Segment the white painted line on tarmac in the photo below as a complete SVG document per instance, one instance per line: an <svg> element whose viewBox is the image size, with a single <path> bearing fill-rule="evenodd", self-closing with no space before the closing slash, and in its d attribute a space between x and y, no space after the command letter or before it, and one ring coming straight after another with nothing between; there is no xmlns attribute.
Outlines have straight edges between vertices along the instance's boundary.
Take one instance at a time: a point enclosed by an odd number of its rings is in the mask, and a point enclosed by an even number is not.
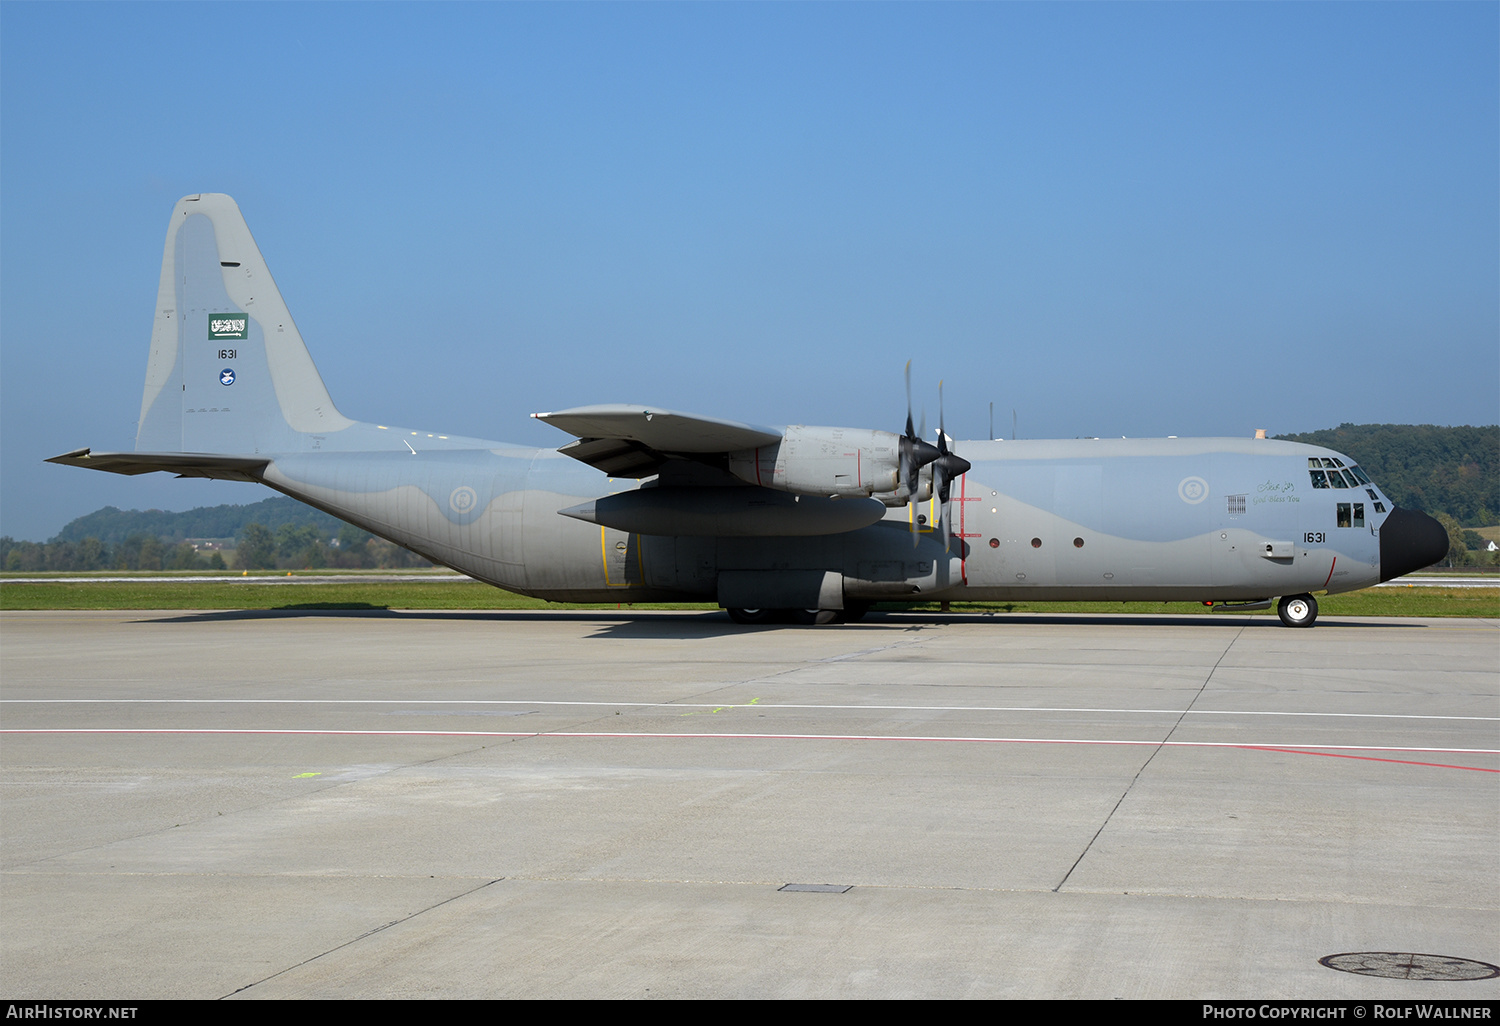
<svg viewBox="0 0 1500 1026"><path fill-rule="evenodd" d="M1256 716L1454 721L1469 722L1500 722L1500 716L1461 716L1420 714L1239 710L973 706L754 703L616 702L540 700L403 699L162 699L140 698L75 698L71 699L0 699L0 704L72 705L77 704L245 705L492 706L535 706L648 709L755 709L849 711L984 712L1088 714L1129 714L1179 716Z"/></svg>
<svg viewBox="0 0 1500 1026"><path fill-rule="evenodd" d="M283 735L417 737L567 738L578 739L659 739L882 741L952 743L1028 744L1260 749L1296 751L1368 751L1417 753L1500 755L1500 749L1417 746L1342 745L1253 741L1219 742L1148 739L1046 738L974 736L802 734L779 733L687 732L467 731L282 728L0 728L2 735Z"/></svg>

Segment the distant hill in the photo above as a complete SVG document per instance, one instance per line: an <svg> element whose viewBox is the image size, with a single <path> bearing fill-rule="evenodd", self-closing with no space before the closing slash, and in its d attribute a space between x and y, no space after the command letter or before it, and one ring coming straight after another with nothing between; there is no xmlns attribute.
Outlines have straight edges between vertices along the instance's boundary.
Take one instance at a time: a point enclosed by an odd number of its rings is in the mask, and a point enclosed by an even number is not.
<svg viewBox="0 0 1500 1026"><path fill-rule="evenodd" d="M1344 424L1332 429L1276 437L1328 447L1353 457L1396 504L1430 513L1446 512L1468 527L1500 524L1500 425L1447 427L1429 425Z"/></svg>
<svg viewBox="0 0 1500 1026"><path fill-rule="evenodd" d="M80 542L91 536L112 547L137 534L152 535L169 544L176 544L188 538L236 538L249 523L258 523L274 531L285 525L314 527L324 539L337 535L344 522L289 497L277 496L247 505L224 505L197 508L183 512L124 510L109 506L70 521L51 542Z"/></svg>

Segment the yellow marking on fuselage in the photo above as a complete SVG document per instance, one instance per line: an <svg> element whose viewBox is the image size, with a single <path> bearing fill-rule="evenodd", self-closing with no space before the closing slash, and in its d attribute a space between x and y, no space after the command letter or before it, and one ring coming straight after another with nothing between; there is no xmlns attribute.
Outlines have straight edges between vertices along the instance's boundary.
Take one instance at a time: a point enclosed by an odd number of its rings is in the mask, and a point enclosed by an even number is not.
<svg viewBox="0 0 1500 1026"><path fill-rule="evenodd" d="M616 582L610 581L609 568L609 557L606 533L608 528L601 526L601 560L605 583L606 587L617 588L625 588L640 587L644 585L644 575L643 558L641 553L642 543L640 536L635 536L637 540L636 549L640 582L633 582L626 581ZM627 553L628 551L628 540L630 536L626 535Z"/></svg>

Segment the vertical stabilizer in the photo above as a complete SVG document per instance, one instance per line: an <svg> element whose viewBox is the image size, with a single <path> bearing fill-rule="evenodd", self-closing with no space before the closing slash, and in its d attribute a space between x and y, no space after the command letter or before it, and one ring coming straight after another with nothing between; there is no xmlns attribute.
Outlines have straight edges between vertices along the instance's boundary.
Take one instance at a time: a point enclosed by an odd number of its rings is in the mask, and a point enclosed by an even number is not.
<svg viewBox="0 0 1500 1026"><path fill-rule="evenodd" d="M307 451L321 447L322 437L353 425L336 409L234 200L220 193L183 197L174 209L167 235L136 445L137 451L247 454Z"/></svg>

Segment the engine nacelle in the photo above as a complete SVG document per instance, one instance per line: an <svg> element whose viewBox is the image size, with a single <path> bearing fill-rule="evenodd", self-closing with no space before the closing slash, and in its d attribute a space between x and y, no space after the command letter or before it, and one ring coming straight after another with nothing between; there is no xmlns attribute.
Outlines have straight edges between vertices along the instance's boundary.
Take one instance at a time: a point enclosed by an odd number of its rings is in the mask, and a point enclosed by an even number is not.
<svg viewBox="0 0 1500 1026"><path fill-rule="evenodd" d="M728 470L747 483L802 495L882 498L904 492L900 479L900 435L878 430L794 425L787 428L780 443L728 454Z"/></svg>
<svg viewBox="0 0 1500 1026"><path fill-rule="evenodd" d="M904 483L898 481L897 486L893 491L872 493L872 497L880 501L887 507L898 507L907 505L912 498L919 502L924 502L933 497L933 471L931 465L925 465L918 470L917 492L915 496L910 495Z"/></svg>

